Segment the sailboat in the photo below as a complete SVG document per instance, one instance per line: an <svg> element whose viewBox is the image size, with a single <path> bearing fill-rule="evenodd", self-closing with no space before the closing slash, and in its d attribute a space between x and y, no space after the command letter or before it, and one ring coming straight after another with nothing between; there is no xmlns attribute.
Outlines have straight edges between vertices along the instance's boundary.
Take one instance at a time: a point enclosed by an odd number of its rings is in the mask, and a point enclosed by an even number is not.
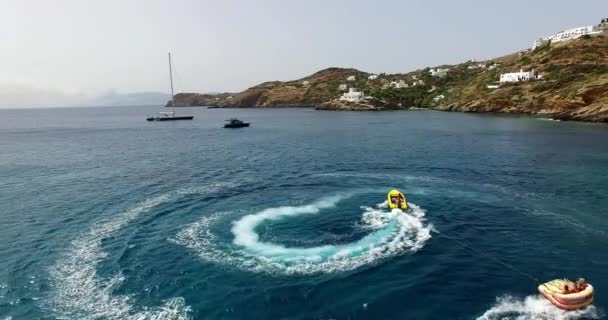
<svg viewBox="0 0 608 320"><path fill-rule="evenodd" d="M170 52L168 53L169 67L170 80L171 90L171 105L173 110L170 112L158 112L159 116L152 116L145 119L148 121L165 121L188 120L192 120L194 116L175 116L175 99L173 86L172 69L172 65L171 56Z"/></svg>

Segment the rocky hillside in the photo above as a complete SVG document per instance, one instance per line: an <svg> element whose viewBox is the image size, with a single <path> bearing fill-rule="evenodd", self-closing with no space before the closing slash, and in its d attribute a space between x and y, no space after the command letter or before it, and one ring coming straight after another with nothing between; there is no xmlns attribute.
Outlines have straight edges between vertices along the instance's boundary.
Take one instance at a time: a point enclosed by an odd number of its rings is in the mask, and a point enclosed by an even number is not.
<svg viewBox="0 0 608 320"><path fill-rule="evenodd" d="M446 98L432 105L435 109L453 111L480 112L496 112L542 114L556 119L601 122L608 122L608 37L604 35L585 37L569 42L544 46L531 51L502 57L494 60L501 65L493 70L482 70L473 75L463 74L460 80L446 86L442 86L440 90ZM501 73L515 71L520 69L529 70L534 69L543 77L539 80L503 85L495 89L488 88L487 85L498 79ZM454 74L466 73L461 66L454 66Z"/></svg>
<svg viewBox="0 0 608 320"><path fill-rule="evenodd" d="M208 105L228 107L314 107L325 110L372 110L405 109L411 107L425 107L447 111L516 113L539 114L558 119L600 122L608 122L608 33L586 36L567 42L545 45L532 50L516 53L486 61L470 61L460 64L435 67L449 69L445 77L432 76L429 68L418 70L404 74L380 74L377 79L368 79L369 74L355 69L329 68L298 80L283 82L266 82L236 94L207 95L195 94L179 94L175 97L177 106ZM503 73L521 70L528 71L533 69L542 77L538 80L498 85L499 76ZM347 103L337 100L344 91L344 87L351 87L363 92L371 98L363 103Z"/></svg>
<svg viewBox="0 0 608 320"><path fill-rule="evenodd" d="M231 93L205 94L194 93L179 93L174 96L175 102L176 107L193 106L209 106L216 105L220 102L235 94ZM171 107L171 101L168 101L166 105L167 107Z"/></svg>
<svg viewBox="0 0 608 320"><path fill-rule="evenodd" d="M191 93L180 93L175 96L176 106L198 106L203 105L229 107L312 107L331 100L341 95L338 88L341 83L346 81L347 76L355 76L356 80L348 83L354 86L361 83L362 79L367 79L367 73L355 69L335 68L328 68L301 79L284 82L276 81L263 83L239 93L215 95Z"/></svg>

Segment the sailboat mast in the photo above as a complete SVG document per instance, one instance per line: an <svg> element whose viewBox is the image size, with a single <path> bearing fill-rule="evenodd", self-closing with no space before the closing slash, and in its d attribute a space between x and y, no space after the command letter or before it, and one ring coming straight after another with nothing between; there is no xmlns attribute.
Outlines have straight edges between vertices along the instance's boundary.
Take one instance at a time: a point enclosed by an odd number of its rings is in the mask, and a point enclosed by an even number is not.
<svg viewBox="0 0 608 320"><path fill-rule="evenodd" d="M171 55L169 51L168 56L169 66L170 76L171 94L171 99L172 103L171 103L173 108L173 112L175 115L175 103L174 94L173 83L172 72L172 68Z"/></svg>

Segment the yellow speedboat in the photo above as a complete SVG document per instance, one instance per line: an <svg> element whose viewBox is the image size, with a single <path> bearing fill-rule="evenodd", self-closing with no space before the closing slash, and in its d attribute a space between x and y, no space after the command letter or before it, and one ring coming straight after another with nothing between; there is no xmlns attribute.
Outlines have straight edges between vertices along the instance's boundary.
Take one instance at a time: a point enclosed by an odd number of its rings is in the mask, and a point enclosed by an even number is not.
<svg viewBox="0 0 608 320"><path fill-rule="evenodd" d="M389 192L387 196L389 208L393 209L398 208L402 210L407 210L408 208L407 201L404 195L399 191L395 189L394 189Z"/></svg>

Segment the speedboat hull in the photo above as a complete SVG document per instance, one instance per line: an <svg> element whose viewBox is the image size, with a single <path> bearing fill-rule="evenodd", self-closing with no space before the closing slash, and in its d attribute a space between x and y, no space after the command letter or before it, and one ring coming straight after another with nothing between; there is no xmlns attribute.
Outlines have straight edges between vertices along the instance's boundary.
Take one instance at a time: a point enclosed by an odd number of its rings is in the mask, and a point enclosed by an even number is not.
<svg viewBox="0 0 608 320"><path fill-rule="evenodd" d="M236 128L249 127L250 125L250 123L233 124L228 123L230 124L224 124L224 128Z"/></svg>

